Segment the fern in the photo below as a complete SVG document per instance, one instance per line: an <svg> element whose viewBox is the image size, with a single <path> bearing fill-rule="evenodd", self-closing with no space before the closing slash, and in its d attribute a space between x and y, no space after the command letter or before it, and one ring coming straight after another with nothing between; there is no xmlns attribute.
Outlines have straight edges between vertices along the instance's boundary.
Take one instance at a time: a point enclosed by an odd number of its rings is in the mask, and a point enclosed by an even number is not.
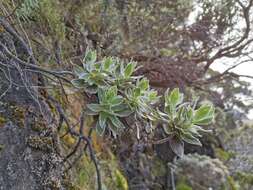
<svg viewBox="0 0 253 190"><path fill-rule="evenodd" d="M23 2L17 10L16 13L17 17L18 17L27 21L29 20L29 16L30 18L33 14L35 10L39 8L39 0L24 0Z"/></svg>

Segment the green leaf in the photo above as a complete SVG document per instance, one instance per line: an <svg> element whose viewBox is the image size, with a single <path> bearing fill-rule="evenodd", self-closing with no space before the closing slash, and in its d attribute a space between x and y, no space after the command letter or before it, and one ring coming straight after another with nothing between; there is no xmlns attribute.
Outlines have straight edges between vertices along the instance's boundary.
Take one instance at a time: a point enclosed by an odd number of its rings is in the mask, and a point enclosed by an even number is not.
<svg viewBox="0 0 253 190"><path fill-rule="evenodd" d="M149 81L145 78L142 79L142 81L141 79L137 85L142 91L144 91L148 89L149 87Z"/></svg>
<svg viewBox="0 0 253 190"><path fill-rule="evenodd" d="M202 127L196 125L192 126L198 131L206 133L212 133L213 131L212 130L208 130L207 128L207 130L202 128Z"/></svg>
<svg viewBox="0 0 253 190"><path fill-rule="evenodd" d="M123 110L128 110L129 108L127 104L117 104L119 105L114 105L111 107L112 111L116 112L125 111Z"/></svg>
<svg viewBox="0 0 253 190"><path fill-rule="evenodd" d="M101 108L102 107L98 104L87 104L87 108L94 112L98 113L98 112L102 111Z"/></svg>
<svg viewBox="0 0 253 190"><path fill-rule="evenodd" d="M190 107L187 108L187 114L186 112L187 118L188 120L192 121L194 113L193 109Z"/></svg>
<svg viewBox="0 0 253 190"><path fill-rule="evenodd" d="M214 117L214 109L212 105L206 104L207 105L202 105L200 108L195 111L193 118L193 123L199 125L207 125L211 123Z"/></svg>
<svg viewBox="0 0 253 190"><path fill-rule="evenodd" d="M165 112L170 116L174 115L173 114L174 109L173 111L171 106L165 106L164 111Z"/></svg>
<svg viewBox="0 0 253 190"><path fill-rule="evenodd" d="M168 124L163 124L162 126L164 130L164 131L167 135L171 135L171 130L170 132Z"/></svg>
<svg viewBox="0 0 253 190"><path fill-rule="evenodd" d="M181 136L182 140L183 140L188 143L191 144L195 145L202 146L202 145L199 139L195 137L189 133L186 133Z"/></svg>
<svg viewBox="0 0 253 190"><path fill-rule="evenodd" d="M81 79L74 79L71 81L72 85L73 85L77 88L85 88L86 87L86 83L85 80Z"/></svg>
<svg viewBox="0 0 253 190"><path fill-rule="evenodd" d="M105 100L105 90L100 88L98 90L98 96L99 102L104 102Z"/></svg>
<svg viewBox="0 0 253 190"><path fill-rule="evenodd" d="M84 72L85 72L83 68L77 65L75 65L73 69L75 74L78 76L82 75Z"/></svg>
<svg viewBox="0 0 253 190"><path fill-rule="evenodd" d="M117 96L117 90L118 92L117 87L118 86L113 86L109 88L106 92L106 98L107 100L111 99L116 96Z"/></svg>
<svg viewBox="0 0 253 190"><path fill-rule="evenodd" d="M152 104L157 102L158 101L160 97L157 96L158 93L156 92L158 91L152 90L150 91L149 92L148 97Z"/></svg>
<svg viewBox="0 0 253 190"><path fill-rule="evenodd" d="M103 64L104 67L104 70L109 70L110 67L113 63L113 58L111 57L106 57L108 58L104 59L104 64L103 62L104 66Z"/></svg>
<svg viewBox="0 0 253 190"><path fill-rule="evenodd" d="M85 114L93 116L96 115L98 115L98 113L93 111L89 109L86 109L85 112Z"/></svg>
<svg viewBox="0 0 253 190"><path fill-rule="evenodd" d="M173 89L168 98L168 102L166 102L174 107L174 108L178 105L182 103L183 99L183 94L181 93L180 92L178 88L174 88L176 89Z"/></svg>
<svg viewBox="0 0 253 190"><path fill-rule="evenodd" d="M104 112L100 112L99 117L99 124L100 126L104 126L106 122L108 115L105 113Z"/></svg>
<svg viewBox="0 0 253 190"><path fill-rule="evenodd" d="M101 126L98 121L96 124L96 132L100 135L102 136L104 132L105 131L106 125Z"/></svg>
<svg viewBox="0 0 253 190"><path fill-rule="evenodd" d="M131 76L134 70L134 64L132 62L128 63L128 64L125 68L124 72L124 76L128 78L129 77Z"/></svg>
<svg viewBox="0 0 253 190"><path fill-rule="evenodd" d="M86 72L84 72L82 73L77 77L80 79L84 79L86 82L87 84L89 79L89 74Z"/></svg>
<svg viewBox="0 0 253 190"><path fill-rule="evenodd" d="M123 97L121 96L116 96L112 98L110 102L112 105L118 105L122 103L123 101Z"/></svg>
<svg viewBox="0 0 253 190"><path fill-rule="evenodd" d="M95 62L97 58L97 56L96 51L88 50L86 53L86 54L83 61L84 61L84 65L86 63L91 64L95 63Z"/></svg>
<svg viewBox="0 0 253 190"><path fill-rule="evenodd" d="M133 113L134 112L129 109L126 109L121 111L115 112L114 112L116 116L122 117L126 117Z"/></svg>
<svg viewBox="0 0 253 190"><path fill-rule="evenodd" d="M189 133L194 136L201 137L200 133L197 131L199 131L197 127L198 127L200 126L192 125L193 126L189 127L187 132L184 133Z"/></svg>
<svg viewBox="0 0 253 190"><path fill-rule="evenodd" d="M113 125L119 128L123 128L121 129L125 128L124 124L120 121L118 117L115 116L111 116L109 117Z"/></svg>
<svg viewBox="0 0 253 190"><path fill-rule="evenodd" d="M139 88L135 88L134 91L134 97L137 97L141 95L141 89Z"/></svg>
<svg viewBox="0 0 253 190"><path fill-rule="evenodd" d="M117 136L117 134L119 130L116 126L115 127L109 119L108 124L108 126L110 129L114 138L118 137Z"/></svg>

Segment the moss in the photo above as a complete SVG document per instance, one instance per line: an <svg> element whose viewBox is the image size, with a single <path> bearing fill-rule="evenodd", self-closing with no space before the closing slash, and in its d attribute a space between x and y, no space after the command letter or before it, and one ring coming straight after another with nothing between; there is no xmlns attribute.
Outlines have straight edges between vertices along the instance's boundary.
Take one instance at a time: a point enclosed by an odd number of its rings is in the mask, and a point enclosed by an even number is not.
<svg viewBox="0 0 253 190"><path fill-rule="evenodd" d="M70 147L75 144L76 141L75 138L74 138L70 135L68 134L64 136L63 139L64 143L69 147Z"/></svg>
<svg viewBox="0 0 253 190"><path fill-rule="evenodd" d="M7 121L5 117L1 116L0 117L0 127L6 124Z"/></svg>
<svg viewBox="0 0 253 190"><path fill-rule="evenodd" d="M152 163L152 167L151 171L152 169L152 174L155 176L164 176L166 173L166 165L165 167L163 163L159 158L155 158L153 164Z"/></svg>
<svg viewBox="0 0 253 190"><path fill-rule="evenodd" d="M71 179L64 179L63 182L63 186L68 190L81 190L81 188L75 185L74 184L74 183L69 180Z"/></svg>
<svg viewBox="0 0 253 190"><path fill-rule="evenodd" d="M223 161L227 161L236 155L235 154L235 153L223 150L224 149L219 148L215 148L215 156L221 160Z"/></svg>
<svg viewBox="0 0 253 190"><path fill-rule="evenodd" d="M236 177L235 175L235 179L236 179L238 180L240 184L248 184L253 185L253 174L251 173L241 172L237 172Z"/></svg>
<svg viewBox="0 0 253 190"><path fill-rule="evenodd" d="M11 121L15 123L16 124L21 127L24 126L25 110L23 107L5 103L1 103L1 107L2 107L4 111L0 113L0 126L3 125L9 121Z"/></svg>
<svg viewBox="0 0 253 190"><path fill-rule="evenodd" d="M45 124L43 123L45 122L39 121L38 122L34 122L31 126L31 128L33 131L40 132L44 131L46 128Z"/></svg>
<svg viewBox="0 0 253 190"><path fill-rule="evenodd" d="M183 182L181 182L177 184L176 189L177 190L192 190L192 187L191 187L185 183Z"/></svg>
<svg viewBox="0 0 253 190"><path fill-rule="evenodd" d="M0 144L0 152L4 149L4 145Z"/></svg>
<svg viewBox="0 0 253 190"><path fill-rule="evenodd" d="M95 184L93 179L92 179L95 175L95 169L92 163L88 158L89 157L83 156L82 158L76 167L77 167L76 177L76 184L81 187L86 187L88 189L95 189Z"/></svg>
<svg viewBox="0 0 253 190"><path fill-rule="evenodd" d="M115 179L116 187L120 190L128 190L128 185L127 181L125 177L120 171L121 170L116 169L114 173L115 177Z"/></svg>
<svg viewBox="0 0 253 190"><path fill-rule="evenodd" d="M53 141L51 137L45 137L35 136L31 136L27 138L26 141L29 146L36 149L46 151L52 151L53 149Z"/></svg>
<svg viewBox="0 0 253 190"><path fill-rule="evenodd" d="M5 30L1 25L0 28L0 33L5 31ZM1 13L0 14L2 17Z"/></svg>
<svg viewBox="0 0 253 190"><path fill-rule="evenodd" d="M118 190L127 190L129 189L127 180L122 171L121 171L117 161L113 154L111 157L107 155L109 157L105 158L107 159L100 157L100 170L102 177L102 183L103 189ZM73 178L76 179L75 184L78 187L83 190L84 189L85 190L96 189L96 180L94 180L96 177L96 173L94 165L92 161L88 157L84 155L81 160L80 160L76 166L76 176Z"/></svg>
<svg viewBox="0 0 253 190"><path fill-rule="evenodd" d="M228 185L229 185L231 190L239 190L239 186L237 182L232 178L234 177L228 176Z"/></svg>

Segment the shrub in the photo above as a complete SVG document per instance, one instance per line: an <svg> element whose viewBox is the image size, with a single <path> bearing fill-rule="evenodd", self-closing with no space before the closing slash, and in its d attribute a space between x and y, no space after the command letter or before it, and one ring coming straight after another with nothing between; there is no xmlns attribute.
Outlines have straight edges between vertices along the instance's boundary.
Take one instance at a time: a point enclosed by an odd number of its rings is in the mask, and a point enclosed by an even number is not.
<svg viewBox="0 0 253 190"><path fill-rule="evenodd" d="M183 94L176 88L171 91L167 90L164 96L165 105L162 112L158 107L158 103L161 98L155 90L150 87L148 79L141 76L134 76L133 74L138 68L137 63L131 61L126 64L118 58L110 57L103 58L101 61L97 61L97 55L95 51L88 50L83 60L83 67L76 66L74 69L77 77L71 81L75 87L82 89L87 93L96 95L98 101L87 105L86 113L97 117L96 130L98 134L103 135L105 130L110 131L115 138L124 128L128 127L126 120L127 117L133 117L137 123L141 123L152 130L157 123L161 123L165 132L168 136L172 150L179 156L183 156L183 141L196 145L202 145L198 138L201 137L200 132L209 132L200 126L211 124L214 116L214 107L210 104L204 104L196 110L196 101L190 102L183 102Z"/></svg>

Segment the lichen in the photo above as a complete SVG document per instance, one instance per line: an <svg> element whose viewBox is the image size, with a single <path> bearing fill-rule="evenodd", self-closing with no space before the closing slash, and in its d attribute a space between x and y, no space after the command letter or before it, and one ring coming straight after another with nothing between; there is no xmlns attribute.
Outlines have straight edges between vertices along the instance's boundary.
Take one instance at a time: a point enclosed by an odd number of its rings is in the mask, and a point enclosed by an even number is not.
<svg viewBox="0 0 253 190"><path fill-rule="evenodd" d="M27 138L26 141L29 146L36 149L44 151L52 151L53 149L53 141L51 137L47 137L35 136L31 136Z"/></svg>
<svg viewBox="0 0 253 190"><path fill-rule="evenodd" d="M12 104L2 103L1 104L1 109L4 110L0 112L0 126L4 125L5 124L9 121L11 121L18 125L18 126L22 127L24 126L25 110L24 108L20 106L16 106Z"/></svg>
<svg viewBox="0 0 253 190"><path fill-rule="evenodd" d="M81 188L76 185L72 182L71 183L70 179L64 179L63 182L62 181L64 187L68 190L81 190Z"/></svg>
<svg viewBox="0 0 253 190"><path fill-rule="evenodd" d="M31 126L31 128L33 131L40 132L44 131L46 128L46 127L43 121L37 121L39 122L34 122Z"/></svg>
<svg viewBox="0 0 253 190"><path fill-rule="evenodd" d="M50 189L51 190L59 190L63 188L61 188L62 186L60 180L54 177L50 177L46 178L46 179L44 183L44 187L46 187Z"/></svg>
<svg viewBox="0 0 253 190"><path fill-rule="evenodd" d="M0 117L0 127L5 125L7 121L5 117L1 116Z"/></svg>

